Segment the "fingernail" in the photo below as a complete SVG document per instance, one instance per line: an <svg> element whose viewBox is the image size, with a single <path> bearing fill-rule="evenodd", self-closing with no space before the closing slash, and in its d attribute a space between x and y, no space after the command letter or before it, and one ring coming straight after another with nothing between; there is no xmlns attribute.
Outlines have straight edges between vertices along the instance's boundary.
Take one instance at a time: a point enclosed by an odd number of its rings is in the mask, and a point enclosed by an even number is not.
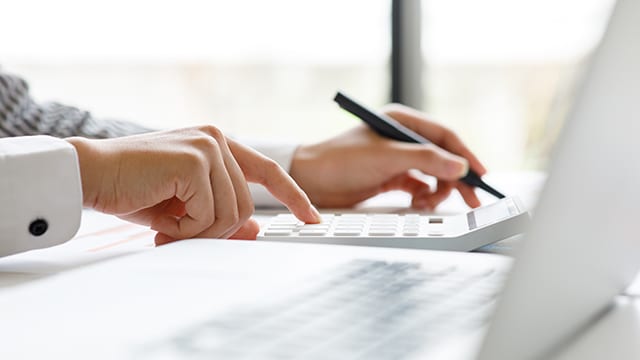
<svg viewBox="0 0 640 360"><path fill-rule="evenodd" d="M468 172L469 167L468 162L464 159L460 159L459 161L455 161L453 160L448 162L446 166L447 166L447 173L453 178L460 178L465 176Z"/></svg>
<svg viewBox="0 0 640 360"><path fill-rule="evenodd" d="M315 219L317 222L321 222L322 220L322 218L318 210L313 206L311 206L312 214L313 214Z"/></svg>

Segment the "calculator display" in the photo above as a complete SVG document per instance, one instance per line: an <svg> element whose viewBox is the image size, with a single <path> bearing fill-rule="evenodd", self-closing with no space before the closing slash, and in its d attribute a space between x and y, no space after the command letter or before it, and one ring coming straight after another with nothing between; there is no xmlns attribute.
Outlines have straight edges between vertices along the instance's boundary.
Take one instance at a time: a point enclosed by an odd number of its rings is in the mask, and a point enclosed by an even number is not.
<svg viewBox="0 0 640 360"><path fill-rule="evenodd" d="M476 209L468 213L467 218L470 231L471 230L508 218L512 214L514 205L509 201L500 201L491 205Z"/></svg>

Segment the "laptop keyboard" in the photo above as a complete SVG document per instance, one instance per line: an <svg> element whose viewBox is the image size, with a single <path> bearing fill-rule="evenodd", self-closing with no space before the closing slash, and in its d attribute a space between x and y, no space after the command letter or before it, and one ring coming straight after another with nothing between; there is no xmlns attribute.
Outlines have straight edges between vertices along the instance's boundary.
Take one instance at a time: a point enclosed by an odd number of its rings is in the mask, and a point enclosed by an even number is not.
<svg viewBox="0 0 640 360"><path fill-rule="evenodd" d="M261 309L243 310L229 313L197 325L144 354L151 358L227 359L401 359L444 337L478 330L486 325L505 274L491 268L471 272L454 266L436 266L429 268L417 263L368 260L354 260L305 283L305 289L277 303Z"/></svg>

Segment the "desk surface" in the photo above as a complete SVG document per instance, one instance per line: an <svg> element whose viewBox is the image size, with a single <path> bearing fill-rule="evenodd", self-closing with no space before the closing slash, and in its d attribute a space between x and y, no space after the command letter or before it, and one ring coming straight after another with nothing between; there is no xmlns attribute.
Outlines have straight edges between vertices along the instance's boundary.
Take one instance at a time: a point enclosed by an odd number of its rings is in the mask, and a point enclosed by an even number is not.
<svg viewBox="0 0 640 360"><path fill-rule="evenodd" d="M153 232L144 227L124 222L116 218L85 210L81 227L75 238L65 244L51 248L33 251L0 259L0 295L9 293L13 289L56 274L125 255L148 250L153 248ZM640 279L629 290L630 296L620 296L605 315L581 334L558 355L558 359L601 359L605 357L619 359L640 359L640 299ZM516 174L500 174L486 177L489 182L508 194L519 196L527 207L532 208L537 200L544 176L538 173L518 173ZM360 206L357 211L389 212L405 209L411 199L403 193L391 193L371 199ZM436 212L446 214L465 211L466 207L458 195L454 195L439 207ZM518 240L510 239L483 250L488 252L509 253ZM271 209L257 212L258 221L265 218L264 214L282 211L282 209ZM479 194L484 204L494 200L488 195Z"/></svg>

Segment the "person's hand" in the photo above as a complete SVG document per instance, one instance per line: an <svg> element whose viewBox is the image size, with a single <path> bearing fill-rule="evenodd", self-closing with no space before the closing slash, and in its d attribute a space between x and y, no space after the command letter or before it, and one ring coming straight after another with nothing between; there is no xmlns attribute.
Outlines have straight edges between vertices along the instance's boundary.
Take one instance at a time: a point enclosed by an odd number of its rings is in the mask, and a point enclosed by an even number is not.
<svg viewBox="0 0 640 360"><path fill-rule="evenodd" d="M311 199L314 204L321 207L349 207L380 193L392 190L402 190L412 194L412 207L420 209L433 209L448 196L454 188L458 190L468 205L475 208L481 204L472 187L457 180L467 173L468 166L482 176L486 171L484 167L471 151L467 148L454 132L428 119L424 114L402 105L392 104L385 108L383 112L434 143L429 145L400 142L381 137L364 125L359 126L341 135L317 144L300 146L294 155L291 166L290 173ZM417 170L437 178L437 189L433 189L411 170Z"/></svg>
<svg viewBox="0 0 640 360"><path fill-rule="evenodd" d="M305 194L278 164L253 150L228 139L217 128L210 126L198 127L101 140L91 140L77 137L66 139L77 148L82 182L84 205L109 214L113 214L132 222L148 225L157 232L155 244L162 244L178 239L198 237L255 239L259 229L257 223L250 218L254 209L247 181L259 183L265 186L274 196L285 204L300 220L311 223L319 222L319 215Z"/></svg>

